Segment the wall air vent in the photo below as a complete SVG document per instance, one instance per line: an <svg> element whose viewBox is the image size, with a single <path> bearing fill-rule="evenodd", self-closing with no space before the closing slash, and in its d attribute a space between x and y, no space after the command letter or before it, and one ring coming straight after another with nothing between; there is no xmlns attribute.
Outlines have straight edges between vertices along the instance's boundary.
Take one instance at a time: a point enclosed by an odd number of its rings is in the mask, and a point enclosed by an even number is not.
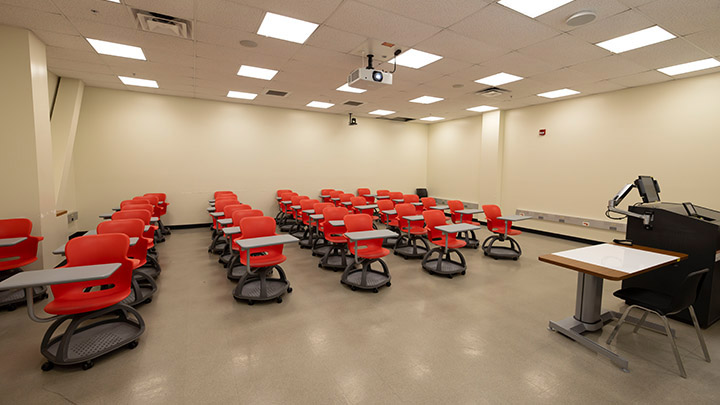
<svg viewBox="0 0 720 405"><path fill-rule="evenodd" d="M361 102L349 100L344 103L344 105L355 106L359 106L363 104L363 102Z"/></svg>
<svg viewBox="0 0 720 405"><path fill-rule="evenodd" d="M476 95L480 95L486 97L491 98L503 95L509 93L510 91L496 87L492 87L482 90L481 90L475 93Z"/></svg>
<svg viewBox="0 0 720 405"><path fill-rule="evenodd" d="M185 39L192 39L192 23L187 20L163 14L137 9L133 9L132 12L135 15L142 30L149 32L167 35Z"/></svg>
<svg viewBox="0 0 720 405"><path fill-rule="evenodd" d="M267 90L265 94L267 95L279 97L284 97L288 95L288 92L283 91L271 90Z"/></svg>
<svg viewBox="0 0 720 405"><path fill-rule="evenodd" d="M384 117L376 117L376 119L387 120L392 121L403 122L407 122L416 120L415 118L401 117L394 117L390 118Z"/></svg>

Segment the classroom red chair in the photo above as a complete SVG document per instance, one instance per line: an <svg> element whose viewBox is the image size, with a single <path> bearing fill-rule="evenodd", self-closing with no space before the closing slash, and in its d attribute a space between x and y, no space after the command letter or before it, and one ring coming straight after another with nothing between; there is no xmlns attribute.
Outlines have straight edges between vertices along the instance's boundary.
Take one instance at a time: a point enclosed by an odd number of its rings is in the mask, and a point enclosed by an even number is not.
<svg viewBox="0 0 720 405"><path fill-rule="evenodd" d="M293 292L284 270L280 265L287 259L283 254L283 244L269 246L250 249L249 257L245 254L240 254L240 261L242 265L249 266L249 270L242 277L233 292L233 296L238 300L247 300L248 304L252 305L257 301L275 300L281 304L283 294ZM243 239L248 239L271 236L275 235L276 223L272 217L245 217L240 222L240 227L243 234ZM278 278L271 277L273 270L277 271Z"/></svg>
<svg viewBox="0 0 720 405"><path fill-rule="evenodd" d="M218 191L214 192L214 199L217 200L222 196L231 196L237 198L237 196L234 192L230 191Z"/></svg>
<svg viewBox="0 0 720 405"><path fill-rule="evenodd" d="M293 204L291 198L298 195L298 193L292 192L287 192L282 194L280 200L281 210L281 214L279 220L275 221L279 224L281 231L286 232L293 225L292 218L292 211L289 207Z"/></svg>
<svg viewBox="0 0 720 405"><path fill-rule="evenodd" d="M45 313L59 315L44 335L41 346L41 353L49 360L41 367L45 372L57 365L81 365L85 371L94 365L93 360L101 356L124 347L135 348L139 337L145 330L144 320L136 310L122 302L131 294L134 260L127 257L129 236L119 233L83 236L70 240L66 245L67 267L117 263L121 265L108 279L52 285L53 300L44 307ZM52 336L66 321L70 321L66 329L60 335Z"/></svg>
<svg viewBox="0 0 720 405"><path fill-rule="evenodd" d="M0 219L0 239L27 238L21 241L6 241L10 245L0 247L0 281L4 280L22 271L21 267L31 264L37 260L38 243L44 238L30 235L32 230L32 223L29 219L23 218L17 218L15 219ZM26 302L25 289L0 291L0 308L4 307L11 311L17 308L18 304ZM41 299L47 296L45 287L37 287L33 289L33 300Z"/></svg>
<svg viewBox="0 0 720 405"><path fill-rule="evenodd" d="M334 190L330 192L330 199L332 203L336 206L341 206L340 201L340 195L344 194L345 193L341 190Z"/></svg>
<svg viewBox="0 0 720 405"><path fill-rule="evenodd" d="M312 255L322 257L330 250L330 244L324 237L324 221L321 219L316 221L313 221L316 225L315 233L313 238L312 249ZM325 208L335 207L331 202L321 202L313 205L314 214L322 214Z"/></svg>
<svg viewBox="0 0 720 405"><path fill-rule="evenodd" d="M428 210L423 213L424 220L427 228L429 241L438 246L427 252L423 258L422 263L422 267L431 274L436 274L445 275L450 278L457 274L465 275L467 268L466 262L464 257L458 249L465 246L465 242L457 239L457 233L453 233L445 234L436 228L439 226L446 225L446 218L443 212L438 210ZM458 256L458 260L454 260L450 257L453 253ZM436 258L432 257L437 254Z"/></svg>
<svg viewBox="0 0 720 405"><path fill-rule="evenodd" d="M424 197L420 199L423 205L423 211L426 211L437 205L436 200L432 197Z"/></svg>
<svg viewBox="0 0 720 405"><path fill-rule="evenodd" d="M305 195L301 196L298 195L291 197L291 204L290 208L293 221L291 227L286 231L291 235L298 238L302 238L303 233L302 228L302 213L300 208L293 208L296 207L300 207L303 200L309 199L309 197Z"/></svg>
<svg viewBox="0 0 720 405"><path fill-rule="evenodd" d="M386 189L378 189L376 193L377 197L389 197L387 198L377 198L380 199L389 199L390 193L390 191Z"/></svg>
<svg viewBox="0 0 720 405"><path fill-rule="evenodd" d="M412 204L416 211L416 215L421 215L423 210L423 205L420 201L419 197L415 194L404 194L403 197L404 203L408 203Z"/></svg>
<svg viewBox="0 0 720 405"><path fill-rule="evenodd" d="M389 254L389 250L382 247L383 238L379 238L352 242L348 242L349 252L355 257L344 271L340 282L349 286L354 291L358 289L370 289L376 294L382 286L391 286L391 278L387 264L381 259ZM351 214L344 217L347 232L354 232L369 231L373 230L373 220L371 216L366 214ZM372 263L379 263L382 269L372 269Z"/></svg>
<svg viewBox="0 0 720 405"><path fill-rule="evenodd" d="M134 307L144 303L148 303L152 302L152 296L157 292L157 286L150 272L140 270L147 262L147 242L142 236L144 225L140 219L126 219L101 222L97 227L97 234L124 234L130 238L137 237L139 241L133 246L129 246L127 256L132 259L133 265L133 278L131 284L131 294L121 302L130 306ZM155 277L159 276L159 271L154 272Z"/></svg>
<svg viewBox="0 0 720 405"><path fill-rule="evenodd" d="M157 198L157 202L156 207L155 214L159 219L158 224L160 231L163 235L170 235L171 231L169 227L165 226L163 222L162 217L166 215L167 211L167 208L170 203L167 201L167 197L165 193L146 193L145 196L153 196Z"/></svg>
<svg viewBox="0 0 720 405"><path fill-rule="evenodd" d="M389 195L391 201L396 205L404 202L404 194L401 192L390 192Z"/></svg>
<svg viewBox="0 0 720 405"><path fill-rule="evenodd" d="M373 204L375 200L375 197L370 195L372 191L368 188L358 188L357 191L357 196L365 198L368 204Z"/></svg>
<svg viewBox="0 0 720 405"><path fill-rule="evenodd" d="M300 225L298 229L298 233L303 232L300 238L299 244L302 249L311 249L313 241L310 236L310 220L309 213L304 212L304 211L313 209L314 205L320 203L320 201L316 199L305 199L300 201L301 210L299 210L300 216Z"/></svg>
<svg viewBox="0 0 720 405"><path fill-rule="evenodd" d="M215 212L209 213L212 219L212 227L211 240L215 240L220 232L220 228L217 221L219 219L223 216L217 216L217 213L224 213L225 206L230 205L235 205L240 203L236 197L232 197L224 198L225 197L216 200L215 207ZM212 242L209 248L208 247L208 252L212 252L213 243Z"/></svg>
<svg viewBox="0 0 720 405"><path fill-rule="evenodd" d="M154 246L154 233L157 227L150 224L151 215L149 211L145 210L124 210L113 213L111 218L112 220L133 218L137 218L143 220L144 225L149 226L148 231L143 232L143 236L148 242L148 248L150 252L149 257L153 257L152 249Z"/></svg>
<svg viewBox="0 0 720 405"><path fill-rule="evenodd" d="M415 206L409 203L402 203L395 206L399 226L400 234L393 249L395 254L407 259L414 258L421 258L430 250L427 242L424 237L427 233L425 228L423 219L411 221L405 217L417 216Z"/></svg>
<svg viewBox="0 0 720 405"><path fill-rule="evenodd" d="M332 225L329 221L342 220L348 214L348 210L344 207L330 207L323 210L324 219L323 220L323 230L325 239L328 241L331 247L319 262L318 267L335 271L346 269L348 263L347 258L348 251L347 244L347 238L343 235L346 231L345 225L339 226Z"/></svg>
<svg viewBox="0 0 720 405"><path fill-rule="evenodd" d="M239 265L240 256L239 258L240 249L236 242L239 238L240 240L243 236L241 229L240 232L232 234L230 236L227 243L231 246L231 257L227 265L227 278L230 280L237 281L245 274L246 268ZM249 210L241 210L233 213L233 226L239 228L241 220L248 217L260 217L264 216L263 211L256 209L251 209Z"/></svg>
<svg viewBox="0 0 720 405"><path fill-rule="evenodd" d="M228 220L232 221L234 212L240 210L250 210L253 208L248 204L231 204L224 206L223 211L224 215L218 219L218 224L219 230L211 245L213 253L219 253L219 257L218 262L226 266L232 256L231 247L222 229L228 225L222 225L223 221Z"/></svg>
<svg viewBox="0 0 720 405"><path fill-rule="evenodd" d="M337 205L346 208L352 213L352 204L351 199L355 197L353 194L348 193L344 193L340 195L340 203Z"/></svg>
<svg viewBox="0 0 720 405"><path fill-rule="evenodd" d="M465 209L464 204L458 200L449 200L448 204L451 214L451 221L456 224L458 223L479 224L473 221L473 214L463 214L459 212ZM466 243L466 247L477 249L480 244L474 231L460 233L461 237Z"/></svg>
<svg viewBox="0 0 720 405"><path fill-rule="evenodd" d="M148 240L143 236L145 224L142 219L136 218L128 218L124 219L117 219L101 222L96 229L98 234L105 233L124 233L130 238L135 237L139 238L137 243L133 246L129 246L128 257L138 260L137 269L142 273L154 279L158 277L162 270L160 264L148 254L149 247Z"/></svg>
<svg viewBox="0 0 720 405"><path fill-rule="evenodd" d="M127 204L121 207L121 211L126 210L146 210L150 212L151 216L154 216L154 206L150 204L144 203L146 204L140 204L137 203L133 204Z"/></svg>
<svg viewBox="0 0 720 405"><path fill-rule="evenodd" d="M482 249L485 255L495 259L506 258L517 260L522 253L520 246L511 236L519 235L523 232L511 228L513 221L506 221L498 219L502 214L500 208L496 205L483 205L482 208L486 217L487 227L494 234L483 240ZM498 241L502 242L506 241L510 242L510 246L493 246Z"/></svg>
<svg viewBox="0 0 720 405"><path fill-rule="evenodd" d="M330 193L335 190L333 189L322 189L320 193L321 202L331 202L331 198Z"/></svg>
<svg viewBox="0 0 720 405"><path fill-rule="evenodd" d="M399 233L398 225L397 214L389 214L385 212L395 210L395 204L389 199L380 199L377 201L378 209L378 213L380 221L385 224L386 228L392 231ZM393 248L397 242L397 238L385 238L383 244L384 247Z"/></svg>
<svg viewBox="0 0 720 405"><path fill-rule="evenodd" d="M280 189L276 191L276 199L278 208L278 212L275 217L277 223L278 222L279 223L283 217L283 204L281 203L283 194L290 193L292 193L292 190L286 189Z"/></svg>

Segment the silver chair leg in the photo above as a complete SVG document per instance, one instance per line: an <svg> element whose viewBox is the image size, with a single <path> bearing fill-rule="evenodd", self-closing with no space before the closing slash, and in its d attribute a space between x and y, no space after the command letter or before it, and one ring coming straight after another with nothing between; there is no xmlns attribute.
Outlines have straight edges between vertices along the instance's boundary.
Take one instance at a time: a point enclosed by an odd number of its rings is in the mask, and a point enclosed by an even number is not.
<svg viewBox="0 0 720 405"><path fill-rule="evenodd" d="M688 377L685 370L681 359L679 353L674 337L672 335L668 321L666 317L656 313L662 320L664 324L668 338L670 341L677 363L680 371L680 375L684 378Z"/></svg>
<svg viewBox="0 0 720 405"><path fill-rule="evenodd" d="M645 321L649 313L644 311L642 316L635 326L633 333L637 333L637 332L642 325Z"/></svg>
<svg viewBox="0 0 720 405"><path fill-rule="evenodd" d="M707 362L711 362L711 360L703 337L701 333L694 309L691 304L688 308L693 321L694 326L699 340L706 360Z"/></svg>
<svg viewBox="0 0 720 405"><path fill-rule="evenodd" d="M622 315L617 324L608 338L606 342L607 344L611 344L612 341L616 336L620 328L625 321L629 313L635 306L631 305L624 311Z"/></svg>

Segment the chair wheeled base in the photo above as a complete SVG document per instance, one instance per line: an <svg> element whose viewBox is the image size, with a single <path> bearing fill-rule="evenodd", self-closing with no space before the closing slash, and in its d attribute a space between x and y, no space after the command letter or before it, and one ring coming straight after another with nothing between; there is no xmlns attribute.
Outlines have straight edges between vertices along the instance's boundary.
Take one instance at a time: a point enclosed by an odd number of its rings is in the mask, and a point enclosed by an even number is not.
<svg viewBox="0 0 720 405"><path fill-rule="evenodd" d="M332 249L332 245L323 238L325 237L319 237L314 240L312 248L312 255L322 257Z"/></svg>
<svg viewBox="0 0 720 405"><path fill-rule="evenodd" d="M321 259L318 265L318 267L335 271L347 269L348 263L352 261L352 256L349 256L347 248L345 244L339 245L332 244L330 248Z"/></svg>
<svg viewBox="0 0 720 405"><path fill-rule="evenodd" d="M464 241L467 244L462 248L467 248L478 249L480 245L480 241L478 240L474 231L459 232L457 239Z"/></svg>
<svg viewBox="0 0 720 405"><path fill-rule="evenodd" d="M142 267L136 269L136 272L140 272L154 279L158 278L162 270L158 261L156 257L152 255L147 255L147 263Z"/></svg>
<svg viewBox="0 0 720 405"><path fill-rule="evenodd" d="M41 346L41 353L49 360L41 366L43 371L49 371L56 365L68 366L81 364L84 371L92 367L94 359L123 347L134 349L137 345L137 340L145 329L144 320L136 310L124 304L117 304L107 308L83 314L62 316L55 320L45 334ZM54 337L55 332L66 320L70 320L70 324L62 334Z"/></svg>
<svg viewBox="0 0 720 405"><path fill-rule="evenodd" d="M429 251L424 257L422 263L422 268L432 274L447 275L450 279L456 274L466 275L467 266L464 256L456 249L446 249L443 247L438 247ZM459 260L451 260L451 253L455 253L458 257ZM433 258L436 253L437 257Z"/></svg>
<svg viewBox="0 0 720 405"><path fill-rule="evenodd" d="M408 238L407 235L401 235L397 240L393 248L393 253L406 259L413 259L422 258L426 255L430 248L426 239L422 237ZM417 243L419 240L422 244L422 247Z"/></svg>
<svg viewBox="0 0 720 405"><path fill-rule="evenodd" d="M133 279L131 285L131 291L127 298L126 298L120 303L131 307L135 307L139 305L152 302L152 297L157 290L157 285L151 277L141 272L135 270L133 274Z"/></svg>
<svg viewBox="0 0 720 405"><path fill-rule="evenodd" d="M496 235L492 235L485 239L482 245L482 249L485 255L497 259L509 259L516 260L522 255L522 251L518 243L513 238L509 237L504 237ZM511 246L494 246L494 243L500 241L508 241Z"/></svg>
<svg viewBox="0 0 720 405"><path fill-rule="evenodd" d="M171 233L171 232L170 228L165 226L163 223L161 218L158 218L158 224L160 231L162 235L170 235Z"/></svg>
<svg viewBox="0 0 720 405"><path fill-rule="evenodd" d="M358 289L372 290L373 292L377 293L380 287L387 286L391 286L391 277L386 263L381 258L375 259L361 259L359 263L351 259L342 276L341 283L349 286L354 291ZM372 264L376 262L380 263L383 269L372 269Z"/></svg>
<svg viewBox="0 0 720 405"><path fill-rule="evenodd" d="M282 302L282 296L286 293L291 293L292 289L286 277L284 270L278 265L259 268L244 273L233 292L233 296L238 300L247 300L248 305L252 305L256 302L261 301L277 300L278 304ZM273 269L277 270L279 274L279 278L269 278L268 276L272 274Z"/></svg>

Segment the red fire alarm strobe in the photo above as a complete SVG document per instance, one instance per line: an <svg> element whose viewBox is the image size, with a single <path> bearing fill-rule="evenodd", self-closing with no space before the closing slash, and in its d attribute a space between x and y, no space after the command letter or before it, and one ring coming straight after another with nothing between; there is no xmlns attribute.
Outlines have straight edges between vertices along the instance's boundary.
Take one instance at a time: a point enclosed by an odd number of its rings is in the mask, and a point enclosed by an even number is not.
<svg viewBox="0 0 720 405"><path fill-rule="evenodd" d="M540 129L539 131L539 135L542 136L544 136L546 133L546 129Z"/></svg>

